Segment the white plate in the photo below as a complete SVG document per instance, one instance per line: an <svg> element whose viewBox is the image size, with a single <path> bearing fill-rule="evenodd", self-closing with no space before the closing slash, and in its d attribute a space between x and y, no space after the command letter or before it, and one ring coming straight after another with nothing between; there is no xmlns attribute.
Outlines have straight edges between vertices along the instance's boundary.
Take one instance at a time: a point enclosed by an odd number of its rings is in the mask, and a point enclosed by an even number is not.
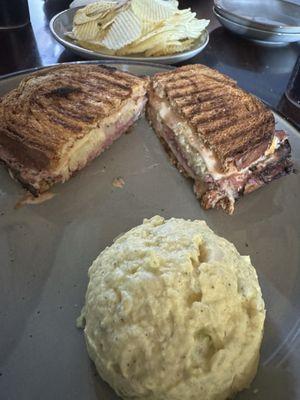
<svg viewBox="0 0 300 400"><path fill-rule="evenodd" d="M146 57L141 55L127 56L121 56L109 55L92 50L86 49L67 36L66 33L72 31L73 21L74 15L79 8L79 7L76 8L68 9L58 14L51 19L50 24L50 29L56 40L65 47L71 50L82 57L89 59L106 59L122 61L126 61L128 60L142 62L152 62L166 64L172 64L181 62L189 59L200 53L207 45L209 41L209 35L207 30L204 31L200 38L196 40L195 45L190 49L186 51L172 55L153 57Z"/></svg>
<svg viewBox="0 0 300 400"><path fill-rule="evenodd" d="M272 46L285 45L289 43L294 42L300 41L300 33L281 33L277 32L267 31L260 29L253 28L249 26L240 24L231 20L221 15L214 7L213 11L216 16L222 25L229 30L237 34L245 37L251 40L265 45Z"/></svg>

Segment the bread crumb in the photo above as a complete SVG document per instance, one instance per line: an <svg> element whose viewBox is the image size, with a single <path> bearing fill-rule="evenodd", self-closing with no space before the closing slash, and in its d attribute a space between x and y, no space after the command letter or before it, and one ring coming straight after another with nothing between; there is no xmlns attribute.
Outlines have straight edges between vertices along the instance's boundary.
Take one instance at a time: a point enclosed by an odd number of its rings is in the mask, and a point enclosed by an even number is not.
<svg viewBox="0 0 300 400"><path fill-rule="evenodd" d="M114 187L119 188L123 188L125 184L125 182L123 178L121 177L117 177L113 179L112 184Z"/></svg>
<svg viewBox="0 0 300 400"><path fill-rule="evenodd" d="M13 173L11 169L8 168L8 173L11 178L16 182L18 182Z"/></svg>
<svg viewBox="0 0 300 400"><path fill-rule="evenodd" d="M41 194L37 197L33 196L31 193L27 193L16 203L14 208L17 209L25 205L32 204L40 204L48 200L52 199L55 195L55 194L50 192L46 192Z"/></svg>

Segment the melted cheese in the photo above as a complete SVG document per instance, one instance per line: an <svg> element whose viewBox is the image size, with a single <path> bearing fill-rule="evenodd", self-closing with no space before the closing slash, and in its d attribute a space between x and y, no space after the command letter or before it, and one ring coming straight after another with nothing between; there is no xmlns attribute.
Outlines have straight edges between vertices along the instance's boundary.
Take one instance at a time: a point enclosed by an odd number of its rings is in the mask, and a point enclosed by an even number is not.
<svg viewBox="0 0 300 400"><path fill-rule="evenodd" d="M144 105L145 100L142 98L138 101L130 100L115 114L102 120L100 125L92 129L88 134L74 144L71 150L69 148L67 144L63 151L64 155L60 164L55 172L55 175L62 176L64 181L68 179L73 172L84 167L88 161L98 155L107 146L105 145L110 138L115 139L119 136L119 132L133 119L137 119Z"/></svg>
<svg viewBox="0 0 300 400"><path fill-rule="evenodd" d="M162 101L157 109L160 117L165 124L171 129L176 137L179 144L188 161L189 165L192 166L196 174L202 175L206 173L216 171L216 158L212 152L204 146L200 139L196 138L193 132L186 122L182 121L170 108L166 101Z"/></svg>
<svg viewBox="0 0 300 400"><path fill-rule="evenodd" d="M228 177L235 173L241 174L246 173L249 169L250 165L243 169L239 170L233 166L226 172L222 172L216 156L213 151L207 148L203 143L200 138L194 136L196 135L189 126L187 122L183 121L171 108L166 100L153 96L151 103L158 113L158 118L171 129L174 134L182 152L187 160L188 164L199 177L209 174L216 180ZM273 141L266 151L255 163L261 162L265 160L267 156L273 154L276 149L280 146L280 140L274 135Z"/></svg>

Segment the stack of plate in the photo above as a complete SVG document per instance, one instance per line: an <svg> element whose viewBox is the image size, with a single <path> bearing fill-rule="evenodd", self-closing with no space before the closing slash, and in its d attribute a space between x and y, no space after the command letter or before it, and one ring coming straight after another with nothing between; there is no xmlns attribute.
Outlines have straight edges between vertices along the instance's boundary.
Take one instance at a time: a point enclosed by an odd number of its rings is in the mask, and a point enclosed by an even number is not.
<svg viewBox="0 0 300 400"><path fill-rule="evenodd" d="M214 0L214 13L224 27L239 35L266 45L280 45L300 41L300 5L286 1L280 0L269 0L265 1L259 0Z"/></svg>

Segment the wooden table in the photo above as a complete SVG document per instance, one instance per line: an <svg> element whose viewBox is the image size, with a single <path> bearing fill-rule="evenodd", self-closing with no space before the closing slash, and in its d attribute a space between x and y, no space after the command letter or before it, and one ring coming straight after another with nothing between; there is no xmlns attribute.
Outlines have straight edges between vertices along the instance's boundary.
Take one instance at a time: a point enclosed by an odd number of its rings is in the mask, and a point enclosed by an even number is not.
<svg viewBox="0 0 300 400"><path fill-rule="evenodd" d="M263 47L245 40L226 31L218 22L212 12L213 0L207 0L180 0L180 7L190 7L197 12L198 17L210 19L210 42L203 52L189 61L191 63L202 63L215 68L237 80L240 86L257 95L276 110L282 113L300 127L300 111L287 101L284 94L295 64L300 53L300 44L292 44L288 46L278 48ZM31 25L20 29L8 31L0 31L0 75L11 73L19 70L51 64L78 60L82 59L56 42L49 30L49 20L57 13L68 7L70 0L29 0L31 19Z"/></svg>

